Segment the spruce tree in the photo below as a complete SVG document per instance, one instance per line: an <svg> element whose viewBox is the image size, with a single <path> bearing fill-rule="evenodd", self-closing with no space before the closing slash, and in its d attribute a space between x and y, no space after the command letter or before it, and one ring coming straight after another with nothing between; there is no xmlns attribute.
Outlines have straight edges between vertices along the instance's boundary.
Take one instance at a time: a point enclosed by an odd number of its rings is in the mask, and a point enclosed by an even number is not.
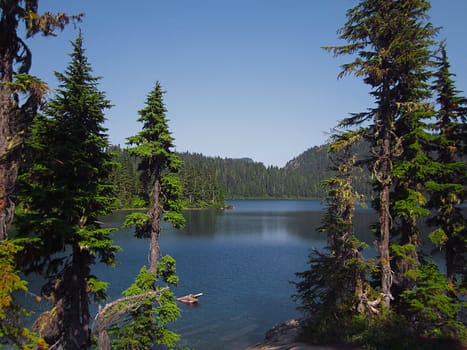
<svg viewBox="0 0 467 350"><path fill-rule="evenodd" d="M26 39L34 36L39 33L45 36L56 35L56 31L65 27L70 20L79 20L81 16L69 16L63 13L53 14L49 12L38 14L38 0L10 0L0 2L0 256L9 258L2 259L5 275L15 275L16 269L12 255L18 251L19 247L15 247L12 242L1 242L8 238L8 225L12 223L15 211L14 194L19 164L23 148L24 138L35 114L43 102L47 88L46 84L39 79L28 74L32 63L32 53L26 43ZM19 309L11 297L16 289L24 289L26 285L22 283L9 283L20 278L16 275L13 279L5 277L5 283L0 285L0 294L2 298L0 305L0 343L9 342L14 342L20 345L25 337L12 336L27 332L17 322L20 318L18 314ZM24 29L19 27L24 24Z"/></svg>
<svg viewBox="0 0 467 350"><path fill-rule="evenodd" d="M156 82L154 89L148 95L145 108L139 111L140 118L137 120L143 123L142 131L136 135L128 138L128 143L134 146L128 149L130 153L140 158L139 168L146 202L150 208L148 214L135 213L127 217L126 224L135 224L135 235L139 238L150 238L150 256L149 269L156 274L157 270L157 263L160 255L159 240L161 229L160 223L161 219L171 223L177 228L184 226L184 219L181 213L182 207L181 195L182 191L181 185L177 175L181 168L182 162L174 150L173 138L169 130L163 98L164 92L159 82Z"/></svg>
<svg viewBox="0 0 467 350"><path fill-rule="evenodd" d="M353 185L358 157L355 153L354 142L362 137L355 132L341 132L333 135L333 140L329 145L330 157L333 163L332 169L337 174L324 182L328 190L327 207L320 231L326 233L327 239L327 244L324 251L313 249L309 257L309 270L295 274L301 279L296 284L297 294L293 297L301 302L300 308L307 315L307 335L314 339L323 342L333 342L337 340L351 340L354 335L355 325L358 321L359 315L369 316L378 312L375 307L378 303L378 295L370 286L368 277L371 272L371 266L364 258L362 252L366 245L357 239L354 232L353 221L356 205L362 202L363 197L354 191Z"/></svg>
<svg viewBox="0 0 467 350"><path fill-rule="evenodd" d="M90 273L91 266L98 261L110 265L114 263L117 247L112 244L110 228L102 228L98 218L110 212L114 201L113 188L107 181L112 164L110 156L106 151L109 145L105 128L101 125L105 122L104 110L111 106L104 93L98 90L98 77L92 76L92 69L86 58L81 33L72 44L71 60L64 73L56 73L59 84L56 94L49 102L44 115L37 115L28 141L23 173L20 177L20 188L21 210L16 223L19 237L23 238L22 264L26 270L42 274L46 281L41 293L53 304L53 309L41 315L36 322L41 334L52 348L81 349L90 346L89 326L90 320L89 303L105 297L106 284Z"/></svg>
<svg viewBox="0 0 467 350"><path fill-rule="evenodd" d="M341 76L352 73L361 77L372 88L370 93L375 99L375 106L366 112L354 114L340 123L340 127L353 128L367 140L372 148L368 163L374 182L376 198L373 204L379 215L377 248L379 253L378 259L381 306L378 310L378 318L370 319L368 345L380 348L401 339L401 346L407 347L410 333L423 337L429 336L463 338L465 334L464 326L455 319L462 304L452 294L452 290L435 265L424 261L420 255L420 219L428 215L429 211L426 206L428 201L426 188L430 186L428 180L446 175L449 171L443 161L434 160L431 145L437 138L429 133L430 121L435 113L429 101L431 94L429 84L431 77L433 39L437 31L428 20L429 2L424 0L385 0L363 1L347 12L348 21L339 31L341 39L347 40L350 44L326 48L338 55L355 55L354 61L343 65ZM409 333L403 334L395 332L398 324L404 324Z"/></svg>
<svg viewBox="0 0 467 350"><path fill-rule="evenodd" d="M452 282L459 281L461 276L467 276L467 270L465 262L465 255L467 251L467 223L459 205L465 201L466 176L467 168L465 160L466 155L467 123L467 98L463 97L460 91L456 90L447 55L446 45L444 41L440 46L439 55L437 59L437 69L434 74L435 79L433 88L436 94L436 100L438 109L435 115L435 120L432 126L434 137L429 149L438 165L437 171L426 184L430 195L429 207L435 209L429 221L430 225L436 229L429 235L435 244L444 250L447 274L447 278Z"/></svg>
<svg viewBox="0 0 467 350"><path fill-rule="evenodd" d="M150 238L149 259L149 268L143 267L131 287L124 292L124 298L118 307L129 311L125 317L115 322L110 332L117 337L112 344L115 348L126 349L130 348L139 349L145 349L157 343L171 347L179 340L179 336L168 329L167 324L174 321L179 315L179 310L174 296L167 285L177 285L178 279L175 274L175 260L167 255L160 258L159 238L161 231L161 219L169 222L176 228L181 228L184 224L185 220L182 214L182 189L178 174L182 166L182 162L174 150L173 138L170 134L163 97L164 91L157 80L155 86L148 96L145 107L139 111L139 121L143 123L142 130L136 135L128 138L128 143L133 146L127 150L140 159L139 169L146 202L149 207L148 213L134 213L127 216L124 224L128 226L134 225L136 238ZM136 298L138 307L134 308L128 307ZM100 337L102 344L107 343L105 335ZM125 302L125 298L131 300L130 304Z"/></svg>
<svg viewBox="0 0 467 350"><path fill-rule="evenodd" d="M418 216L419 204L413 202L411 196L419 190L416 183L407 183L408 176L403 167L399 169L401 175L396 179L394 172L395 167L403 161L417 160L417 152L407 158L401 158L409 149L411 141L403 138L406 133L420 132L420 117L427 114L425 99L427 95L426 85L429 74L426 69L430 64L430 49L436 30L426 19L430 6L427 0L364 0L347 12L347 23L339 30L340 38L348 41L347 45L326 48L336 55L356 55L353 61L344 65L340 77L350 73L361 77L371 88L370 94L374 97L375 106L366 112L355 114L341 122L342 126L350 127L365 126L361 130L371 146L372 157L369 161L369 167L375 182L376 199L373 205L379 214L378 233L378 244L382 305L388 308L393 298L392 291L394 276L390 246L392 228L395 224L390 205L396 202L394 190L395 185L406 186L407 191L403 198L397 198L402 209L409 208L402 215L402 223L409 222L411 231L406 236L418 235L413 224L412 207Z"/></svg>
<svg viewBox="0 0 467 350"><path fill-rule="evenodd" d="M25 133L41 103L47 87L37 78L28 75L32 61L32 54L24 40L40 33L45 36L54 36L57 29L62 29L72 20L79 20L81 16L69 16L63 13L54 14L47 12L43 15L38 14L38 0L12 0L0 2L0 241L7 238L7 225L12 222L14 211L14 204L12 200L18 169L18 165L21 155L21 147L24 141ZM22 31L17 27L23 23L26 30ZM21 38L21 32L25 34L25 38ZM17 97L21 96L21 100Z"/></svg>

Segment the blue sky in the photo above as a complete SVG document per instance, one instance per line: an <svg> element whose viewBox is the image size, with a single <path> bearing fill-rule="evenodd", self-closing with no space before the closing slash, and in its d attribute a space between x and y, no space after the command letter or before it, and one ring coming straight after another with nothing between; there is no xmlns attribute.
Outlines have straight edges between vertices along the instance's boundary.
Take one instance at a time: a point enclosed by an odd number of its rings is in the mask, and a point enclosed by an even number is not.
<svg viewBox="0 0 467 350"><path fill-rule="evenodd" d="M170 127L178 151L200 152L206 155L237 158L249 157L266 165L284 166L286 162L311 147L325 142L332 127L349 113L363 111L372 104L367 88L359 79L348 77L338 80L339 66L349 58L335 58L320 47L327 45L343 44L337 39L336 30L344 24L346 10L358 3L352 0L140 0L131 2L110 0L39 0L39 11L85 12L85 17L79 26L82 30L86 52L95 74L102 77L99 87L115 106L106 113L110 143L124 145L126 138L137 133L141 126L137 121L137 111L144 107L145 98L158 79L166 91L165 98ZM467 92L467 0L432 0L431 20L434 25L442 27L438 39L446 38L449 57L459 90ZM53 71L63 72L70 59L71 43L79 32L70 26L56 38L36 37L27 41L34 55L31 73L46 81L52 87L57 86Z"/></svg>

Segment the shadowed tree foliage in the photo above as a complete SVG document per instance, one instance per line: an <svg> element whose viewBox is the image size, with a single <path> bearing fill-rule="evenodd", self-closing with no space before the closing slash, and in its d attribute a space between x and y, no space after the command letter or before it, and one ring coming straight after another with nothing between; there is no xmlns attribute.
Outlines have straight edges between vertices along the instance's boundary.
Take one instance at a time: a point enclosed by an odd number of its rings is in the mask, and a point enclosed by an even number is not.
<svg viewBox="0 0 467 350"><path fill-rule="evenodd" d="M107 182L112 164L106 149L109 145L103 124L105 120L104 110L111 106L97 86L99 78L91 75L92 69L85 55L81 33L73 44L70 62L64 73L56 73L59 84L56 95L49 103L44 115L37 116L32 127L24 163L24 169L19 177L21 206L15 223L24 248L20 255L21 263L25 270L40 273L46 281L41 293L53 304L53 309L41 315L35 325L51 348L82 349L90 346L89 327L90 318L89 303L105 297L106 284L91 274L90 267L98 261L113 265L117 248L111 242L111 228L102 228L98 218L110 212L114 203L113 188Z"/></svg>
<svg viewBox="0 0 467 350"><path fill-rule="evenodd" d="M183 164L179 174L183 187L183 197L186 207L194 208L221 208L225 206L224 199L312 199L325 198L325 189L322 183L325 179L335 174L329 167L331 163L325 145L310 148L287 163L284 167L266 166L262 163L247 158L235 159L205 156L201 154L185 152L179 154ZM114 146L112 150L115 162L119 164L112 173L111 178L117 188L119 201L118 205L128 208L144 207L144 203L141 199L142 188L136 174L136 166L139 162L139 158L128 154L127 150ZM369 171L364 168L361 172L355 175L353 182L359 193L365 194L368 198L372 198L373 193L369 181ZM369 154L369 148L366 143L360 142L356 147L360 154Z"/></svg>
<svg viewBox="0 0 467 350"><path fill-rule="evenodd" d="M22 147L27 130L37 110L42 103L47 89L46 84L35 77L28 75L32 61L32 54L25 41L29 38L39 33L45 36L55 35L56 31L63 29L70 20L79 20L81 16L69 16L63 13L53 14L49 12L38 14L38 0L1 0L0 5L0 242L8 238L8 225L12 222L15 210L13 199ZM17 334L21 327L14 321L19 321L18 310L10 295L16 289L11 287L23 284L7 284L0 285L0 294L9 301L0 304L0 342L19 342L21 337L13 339L9 336ZM0 244L0 255L5 256L16 253L19 249L11 243ZM11 260L6 260L4 268L14 274L16 270Z"/></svg>
<svg viewBox="0 0 467 350"><path fill-rule="evenodd" d="M301 280L296 283L297 293L294 298L300 301L301 305L300 309L307 315L307 336L326 342L338 340L351 340L355 329L354 325L356 318L361 314L370 314L377 312L376 307L379 302L377 293L373 291L367 279L371 271L371 265L363 258L362 251L366 246L355 237L353 226L353 219L356 205L363 201L363 197L354 191L352 182L355 174L355 166L358 159L355 152L354 143L362 137L357 133L349 132L335 133L329 146L330 157L333 163L332 170L337 174L324 182L328 189L327 208L323 218L320 230L327 235L327 244L324 252L314 248L309 257L310 269L296 274Z"/></svg>
<svg viewBox="0 0 467 350"><path fill-rule="evenodd" d="M427 70L430 65L430 50L436 30L426 19L430 3L424 0L381 0L361 1L347 12L347 23L339 30L340 38L348 41L346 45L326 48L336 55L356 55L352 62L343 65L341 76L352 74L361 77L371 89L370 94L375 98L375 106L367 112L355 114L339 123L343 127L355 127L361 125L366 126L360 129L371 146L372 156L369 160L369 167L375 182L376 199L373 205L379 214L378 238L381 290L384 306L388 308L392 299L392 288L395 275L391 263L390 240L397 223L393 221L392 203L397 204L402 226L407 230L401 240L414 243L413 254L416 250L417 229L413 224L416 217L421 215L421 205L414 196L419 190L420 173L410 183L410 170L417 167L411 165L419 161L418 145L414 150L409 149L418 139L422 127L421 118L426 116L427 79L431 76ZM397 192L398 197L394 198L394 187L404 187L404 192ZM404 165L400 165L398 175L394 175L394 169L404 161ZM409 269L417 265L418 258L414 256L414 260Z"/></svg>
<svg viewBox="0 0 467 350"><path fill-rule="evenodd" d="M81 16L69 16L63 13L54 14L47 12L42 15L38 14L38 0L1 0L0 5L0 240L7 239L7 225L12 222L14 211L14 205L11 197L14 191L21 151L22 146L27 128L30 124L41 102L46 91L46 85L36 78L28 75L32 61L32 54L24 40L40 33L45 36L55 35L57 30L61 30L72 20L79 20ZM25 28L25 38L21 37L19 29L21 23ZM20 94L22 103L18 101Z"/></svg>
<svg viewBox="0 0 467 350"><path fill-rule="evenodd" d="M352 55L353 61L343 65L341 76L354 73L370 86L376 104L366 112L353 114L339 123L338 128L349 130L341 134L366 140L370 146L370 153L365 162L370 170L375 192L374 208L379 212L379 221L376 227L378 238L376 245L379 255L374 267L367 261L367 272L378 271L377 278L369 280L374 286L366 317L344 317L349 333L338 331L330 335L346 340L360 340L369 348L421 348L441 345L445 337L451 346L466 338L465 324L460 321L462 303L456 296L456 288L432 263L424 261L421 254L421 221L429 215L428 200L432 209L441 209L440 202L448 205L436 213L431 221L442 228L431 235L438 238L441 246L450 240L462 257L465 251L464 220L453 214L462 186L465 182L465 163L460 165L458 161L464 147L465 125L455 124L454 117L466 122L461 107L455 111L462 99L453 99L454 91L448 81L449 73L437 72L436 88L442 97L438 99L441 109L437 116L429 100L433 94L430 85L433 74L432 48L435 43L433 39L437 31L428 20L429 2L424 0L363 0L347 12L347 23L339 30L340 38L348 41L347 45L325 48L337 55ZM321 254L310 259L313 268L305 275L311 282L300 291L310 302L305 308L310 314L328 311L333 315L337 314L333 299L340 299L339 292L326 291L327 274L337 273L338 268L323 270L323 266L329 266L329 256ZM331 220L336 226L345 216L341 215ZM439 67L447 66L445 58ZM459 230L454 234L452 224Z"/></svg>
<svg viewBox="0 0 467 350"><path fill-rule="evenodd" d="M434 88L436 94L438 108L432 128L435 134L429 150L434 156L434 160L437 164L437 171L427 183L426 186L430 194L429 207L435 209L428 223L436 229L430 235L432 242L444 250L447 274L447 278L453 283L462 276L467 277L466 259L467 251L467 223L459 205L465 201L467 178L467 166L465 161L467 138L467 99L456 90L447 55L446 45L443 41L440 47L440 51L437 60L437 69L434 73L435 77Z"/></svg>

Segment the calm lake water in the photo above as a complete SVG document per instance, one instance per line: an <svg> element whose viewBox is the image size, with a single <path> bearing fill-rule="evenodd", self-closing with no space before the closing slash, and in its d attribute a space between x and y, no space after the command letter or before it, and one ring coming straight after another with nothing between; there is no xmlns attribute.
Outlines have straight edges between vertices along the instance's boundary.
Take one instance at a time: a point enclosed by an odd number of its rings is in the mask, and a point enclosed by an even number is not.
<svg viewBox="0 0 467 350"><path fill-rule="evenodd" d="M261 341L266 331L276 324L291 318L300 316L290 296L296 291L289 281L295 279L294 272L306 270L307 256L311 247L324 247L326 237L315 230L321 224L322 204L318 201L228 201L235 208L231 210L194 210L185 212L186 227L180 231L164 226L160 243L162 254L171 254L176 260L180 284L174 291L177 296L200 292L204 294L196 306L180 305L182 316L173 327L182 336L183 344L198 350L222 349L226 350L241 349ZM115 243L124 249L118 254L118 266L114 269L98 267L96 274L110 283L109 295L115 297L130 284L142 265L147 263L148 241L135 239L131 230L120 230L114 234ZM103 220L110 226L119 226L123 220L125 212L117 212ZM366 227L370 221L368 211L359 213L359 226ZM365 228L369 240L373 240L369 230Z"/></svg>
<svg viewBox="0 0 467 350"><path fill-rule="evenodd" d="M323 208L319 201L228 201L235 208L231 210L193 210L184 212L187 221L185 229L177 230L164 225L160 243L162 254L171 254L177 260L177 273L181 281L175 291L176 296L202 292L199 305L194 306L180 305L182 316L173 326L174 330L181 334L184 345L196 350L237 350L262 341L267 330L285 320L300 316L290 296L296 291L290 281L295 279L294 273L307 269L307 258L311 247L322 248L325 244L325 235L315 231L321 224ZM132 230L122 229L114 233L114 242L123 248L117 255L118 263L114 269L99 265L92 269L98 277L110 283L108 293L111 299L119 297L121 292L129 286L141 267L148 262L148 241L134 238ZM371 211L363 209L357 212L356 221L359 238L371 243L374 239L367 226L373 221ZM107 226L117 227L121 225L127 212L116 212L102 219Z"/></svg>

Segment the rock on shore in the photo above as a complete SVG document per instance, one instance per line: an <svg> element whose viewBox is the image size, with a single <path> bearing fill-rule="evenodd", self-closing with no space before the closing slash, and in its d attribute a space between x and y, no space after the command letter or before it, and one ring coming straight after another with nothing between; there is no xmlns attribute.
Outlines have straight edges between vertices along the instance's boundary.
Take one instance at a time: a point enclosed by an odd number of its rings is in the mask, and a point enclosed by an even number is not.
<svg viewBox="0 0 467 350"><path fill-rule="evenodd" d="M265 340L261 343L249 347L244 350L342 350L346 349L351 350L357 350L358 348L339 346L314 345L303 343L298 340L302 330L302 321L299 319L291 319L274 327L266 333Z"/></svg>

